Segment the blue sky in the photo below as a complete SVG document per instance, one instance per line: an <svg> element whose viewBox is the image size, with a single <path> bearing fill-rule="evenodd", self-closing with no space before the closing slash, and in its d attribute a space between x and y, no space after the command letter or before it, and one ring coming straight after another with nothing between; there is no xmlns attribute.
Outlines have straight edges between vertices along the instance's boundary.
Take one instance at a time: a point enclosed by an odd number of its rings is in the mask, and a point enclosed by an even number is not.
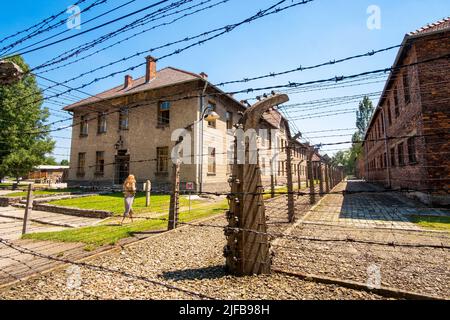
<svg viewBox="0 0 450 320"><path fill-rule="evenodd" d="M168 65L199 73L205 71L213 83L239 79L311 65L400 44L405 34L422 26L450 15L450 1L446 0L369 0L316 0L311 3L244 25L219 38L158 62L158 70ZM277 2L273 0L232 0L215 8L184 19L172 25L156 29L85 60L67 67L43 75L56 81L63 81L93 68L150 48L215 28L238 22ZM357 73L392 66L397 50L340 64L248 83L226 86L223 90L228 91L313 80ZM0 38L21 30L67 7L75 2L63 0L43 1L20 0L4 2L0 14ZM36 66L61 52L98 37L145 15L150 10L136 16L54 46L23 56L31 66ZM292 103L300 103L312 100L381 91L384 84L381 80L375 83L328 90L302 92L289 95ZM295 125L303 132L344 128L353 128L355 124L355 113L295 121ZM65 36L81 32L95 25L143 7L155 1L139 0L90 24L83 25L88 19L129 0L109 0L107 4L99 6L82 16L82 30L70 30ZM144 61L142 56L111 67L69 83L70 87L76 87L93 79L126 68ZM83 90L93 94L123 83L123 73L90 86ZM369 30L366 23L368 18L367 9L371 4L381 8L381 30ZM290 115L294 118L321 111L338 112L343 109L356 108L358 103L339 105L315 111L307 111L296 108L290 109ZM350 136L320 138L325 135L353 133L345 132L304 134L315 143L327 143L350 140ZM71 141L58 138L55 153L58 160L67 158ZM159 57L183 46L183 44L154 52L154 56ZM135 77L143 76L144 69L140 68L128 73ZM70 130L54 133L59 137L70 137ZM115 39L121 39L144 28L142 27ZM99 45L98 49L113 43L114 39ZM49 121L60 120L57 112ZM244 94L238 98L250 98L256 96ZM184 7L203 1L195 0ZM42 86L47 86L47 82L39 81ZM55 110L58 106L47 105ZM65 29L61 28L47 36ZM327 150L337 147L323 147ZM86 97L79 93L75 94L81 97ZM172 19L168 18L158 23Z"/></svg>

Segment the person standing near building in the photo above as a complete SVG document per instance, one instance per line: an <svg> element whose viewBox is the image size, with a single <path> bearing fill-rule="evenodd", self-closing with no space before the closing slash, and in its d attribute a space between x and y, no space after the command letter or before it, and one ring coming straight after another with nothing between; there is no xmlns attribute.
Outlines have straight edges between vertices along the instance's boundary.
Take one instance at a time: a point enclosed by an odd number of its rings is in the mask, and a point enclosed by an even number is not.
<svg viewBox="0 0 450 320"><path fill-rule="evenodd" d="M123 185L124 200L125 206L125 210L123 218L121 222L121 226L126 218L129 217L131 218L131 222L133 222L133 210L132 208L136 192L136 180L134 175L129 175L127 179L125 181Z"/></svg>

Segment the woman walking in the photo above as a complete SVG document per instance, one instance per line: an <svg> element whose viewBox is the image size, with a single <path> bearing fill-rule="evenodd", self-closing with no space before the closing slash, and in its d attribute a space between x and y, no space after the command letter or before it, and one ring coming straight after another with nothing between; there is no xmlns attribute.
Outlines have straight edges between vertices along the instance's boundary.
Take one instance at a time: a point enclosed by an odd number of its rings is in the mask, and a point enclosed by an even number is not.
<svg viewBox="0 0 450 320"><path fill-rule="evenodd" d="M126 218L129 217L131 218L131 222L133 222L133 211L132 207L134 200L136 192L136 180L134 176L135 175L129 175L127 179L125 181L123 185L124 198L125 206L125 210L123 218L121 222L121 226Z"/></svg>

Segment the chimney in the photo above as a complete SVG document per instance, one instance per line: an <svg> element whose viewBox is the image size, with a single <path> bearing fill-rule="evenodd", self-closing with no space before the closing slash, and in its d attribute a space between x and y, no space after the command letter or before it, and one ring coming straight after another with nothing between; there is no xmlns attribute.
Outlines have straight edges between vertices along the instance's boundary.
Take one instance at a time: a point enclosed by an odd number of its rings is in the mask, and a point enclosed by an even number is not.
<svg viewBox="0 0 450 320"><path fill-rule="evenodd" d="M155 78L156 78L156 60L154 57L150 56L146 57L147 64L146 65L146 84Z"/></svg>
<svg viewBox="0 0 450 320"><path fill-rule="evenodd" d="M133 84L133 80L132 76L128 75L126 75L125 78L124 85L124 89L126 89L132 86Z"/></svg>
<svg viewBox="0 0 450 320"><path fill-rule="evenodd" d="M207 80L208 79L208 75L206 73L202 72L199 74L203 79Z"/></svg>

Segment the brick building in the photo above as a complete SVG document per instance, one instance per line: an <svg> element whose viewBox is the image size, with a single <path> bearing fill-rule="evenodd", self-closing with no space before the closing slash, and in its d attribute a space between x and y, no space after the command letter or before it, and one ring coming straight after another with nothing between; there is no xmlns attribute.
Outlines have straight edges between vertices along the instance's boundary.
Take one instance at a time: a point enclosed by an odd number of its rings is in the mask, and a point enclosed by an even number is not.
<svg viewBox="0 0 450 320"><path fill-rule="evenodd" d="M246 106L210 83L205 73L197 74L171 67L157 71L156 61L151 57L147 57L146 72L145 76L135 80L127 75L123 84L99 94L63 108L73 113L73 124L70 167L68 182L70 186L103 186L108 187L121 185L128 174L134 174L140 185L149 178L155 188L169 189L172 173L171 151L175 143L172 138L172 133L178 129L187 128L192 138L191 147L192 153L191 164L181 164L181 176L182 188L188 182L193 182L198 191L219 191L228 190L228 178L232 168L225 159L230 156L228 152L227 133L239 119ZM271 184L270 165L274 165L276 185L286 184L286 148L287 144L286 127L287 123L277 110L270 110L261 120L261 128L276 129L275 137L259 137L259 159L263 174L263 181L265 185ZM306 168L304 146L298 143L293 153L293 176L306 179ZM206 106L212 109L221 117L217 120L209 122L201 118Z"/></svg>
<svg viewBox="0 0 450 320"><path fill-rule="evenodd" d="M395 70L390 74L365 136L363 160L364 168L360 170L365 179L394 189L405 188L415 190L411 194L426 203L433 205L450 205L450 200L448 192L450 184L450 164L449 160L450 150L449 130L450 126L450 87L448 74L450 70L450 17L406 35L394 63Z"/></svg>

